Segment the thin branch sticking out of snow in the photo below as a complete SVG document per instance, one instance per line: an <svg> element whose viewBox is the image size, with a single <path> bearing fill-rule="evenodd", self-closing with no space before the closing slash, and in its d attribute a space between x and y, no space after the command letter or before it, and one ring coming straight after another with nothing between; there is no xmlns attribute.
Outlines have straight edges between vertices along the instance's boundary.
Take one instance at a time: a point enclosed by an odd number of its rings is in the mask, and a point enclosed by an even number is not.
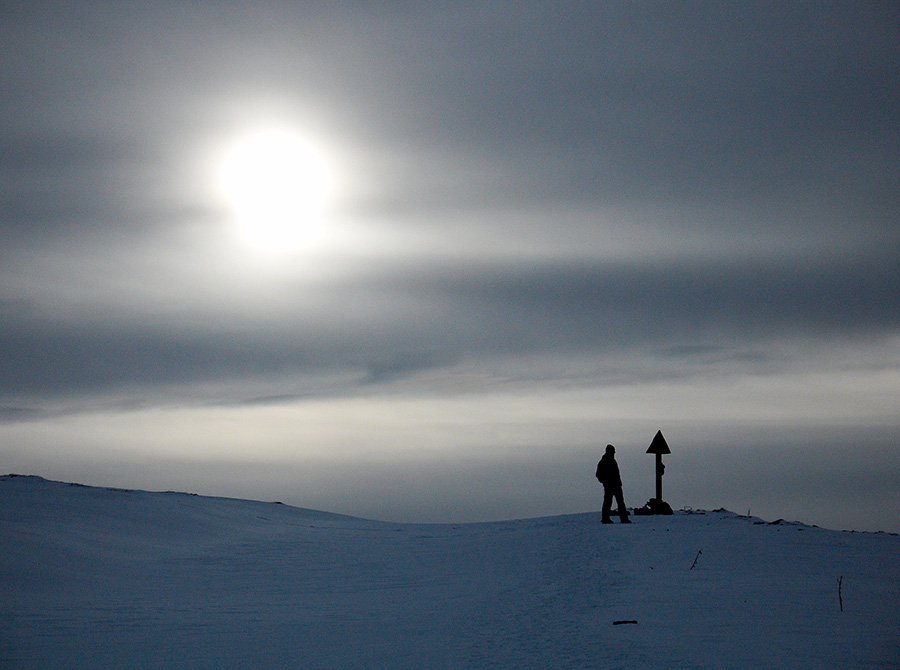
<svg viewBox="0 0 900 670"><path fill-rule="evenodd" d="M690 570L693 570L696 566L699 558L702 553L702 550L698 550L697 554L691 566Z"/></svg>

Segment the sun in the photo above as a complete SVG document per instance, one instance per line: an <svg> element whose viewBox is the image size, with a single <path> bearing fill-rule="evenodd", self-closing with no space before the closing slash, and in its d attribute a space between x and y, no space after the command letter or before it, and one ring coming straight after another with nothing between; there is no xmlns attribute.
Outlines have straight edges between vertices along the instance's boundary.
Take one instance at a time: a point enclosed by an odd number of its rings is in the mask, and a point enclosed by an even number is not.
<svg viewBox="0 0 900 670"><path fill-rule="evenodd" d="M218 176L218 189L231 212L237 232L244 241L255 247L272 250L293 249L311 243L320 233L326 208L333 191L332 171L321 149L302 135L292 130L280 128L269 128L248 133L232 142L224 152Z"/></svg>

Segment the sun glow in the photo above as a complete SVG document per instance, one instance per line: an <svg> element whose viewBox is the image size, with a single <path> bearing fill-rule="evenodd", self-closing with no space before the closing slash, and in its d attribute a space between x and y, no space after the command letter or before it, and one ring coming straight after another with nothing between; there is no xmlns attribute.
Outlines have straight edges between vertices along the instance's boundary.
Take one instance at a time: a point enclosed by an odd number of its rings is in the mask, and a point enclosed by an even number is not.
<svg viewBox="0 0 900 670"><path fill-rule="evenodd" d="M332 171L322 151L310 141L293 131L282 129L266 129L249 134L234 142L226 151L221 164L218 182L219 191L232 212L237 231L244 241L258 248L280 250L302 247L313 241L320 233L326 208L333 192Z"/></svg>

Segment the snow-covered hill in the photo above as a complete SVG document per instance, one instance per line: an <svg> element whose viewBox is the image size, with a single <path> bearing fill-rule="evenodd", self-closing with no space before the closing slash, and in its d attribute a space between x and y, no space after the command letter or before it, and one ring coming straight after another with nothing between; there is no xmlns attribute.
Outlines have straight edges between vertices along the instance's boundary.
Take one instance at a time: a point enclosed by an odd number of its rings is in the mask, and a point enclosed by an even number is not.
<svg viewBox="0 0 900 670"><path fill-rule="evenodd" d="M95 488L19 476L0 476L0 667L9 668L756 668L900 668L900 536L839 532L790 523L767 523L725 511L680 513L672 517L639 517L634 524L600 526L598 513L463 525L415 525L377 522L267 503L192 495Z"/></svg>

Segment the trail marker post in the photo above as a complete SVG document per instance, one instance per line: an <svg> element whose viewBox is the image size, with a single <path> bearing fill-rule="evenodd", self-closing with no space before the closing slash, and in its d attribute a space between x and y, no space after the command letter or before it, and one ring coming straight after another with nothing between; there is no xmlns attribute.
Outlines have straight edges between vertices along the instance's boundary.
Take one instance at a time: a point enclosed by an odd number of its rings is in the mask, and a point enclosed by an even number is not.
<svg viewBox="0 0 900 670"><path fill-rule="evenodd" d="M661 431L658 431L652 441L646 453L656 455L656 483L655 496L658 501L662 501L662 477L665 471L665 467L662 461L662 455L671 453L670 449Z"/></svg>
<svg viewBox="0 0 900 670"><path fill-rule="evenodd" d="M662 478L665 471L665 467L662 461L662 455L672 453L660 429L655 435L646 453L651 454L655 454L655 497L650 499L646 505L642 508L635 510L635 513L641 515L665 514L669 515L673 513L672 509L669 504L664 501L662 497Z"/></svg>

